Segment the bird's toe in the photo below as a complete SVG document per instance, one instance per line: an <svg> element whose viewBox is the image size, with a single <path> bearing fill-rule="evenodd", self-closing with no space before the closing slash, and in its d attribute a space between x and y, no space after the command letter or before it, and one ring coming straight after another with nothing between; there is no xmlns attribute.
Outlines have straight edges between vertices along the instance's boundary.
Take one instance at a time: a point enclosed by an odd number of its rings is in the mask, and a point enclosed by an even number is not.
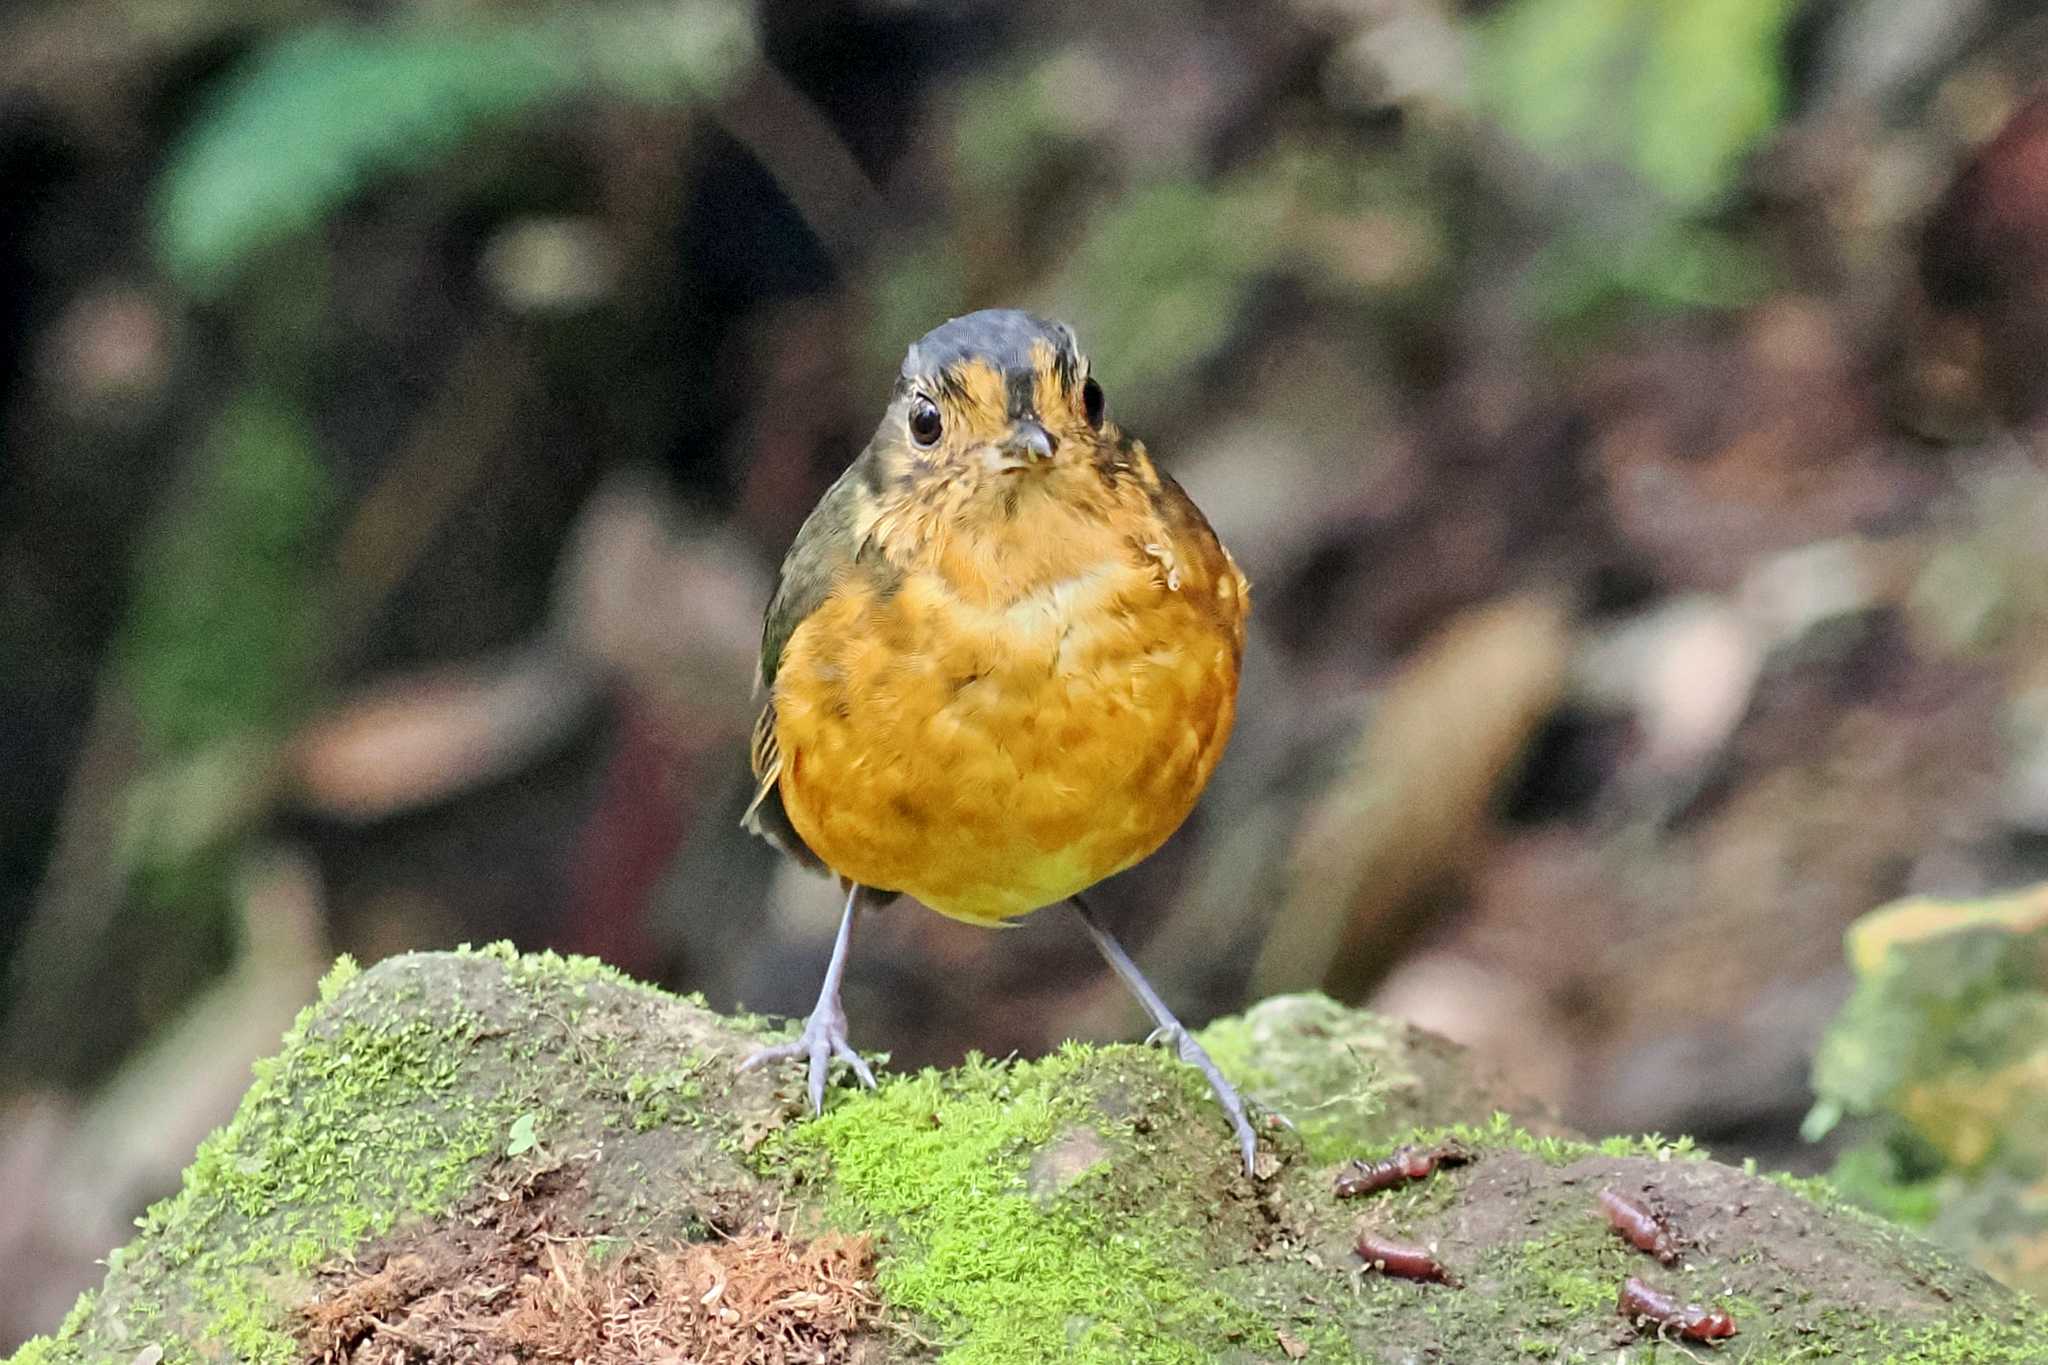
<svg viewBox="0 0 2048 1365"><path fill-rule="evenodd" d="M832 1048L821 1039L813 1042L809 1052L808 1084L807 1092L812 1114L822 1115L825 1088L829 1077Z"/></svg>
<svg viewBox="0 0 2048 1365"><path fill-rule="evenodd" d="M789 1043L769 1045L757 1049L742 1060L736 1069L739 1073L745 1074L774 1062L787 1060L808 1054L808 1046L800 1039Z"/></svg>
<svg viewBox="0 0 2048 1365"><path fill-rule="evenodd" d="M806 1023L800 1036L789 1042L765 1046L748 1055L737 1067L741 1073L753 1071L771 1063L803 1059L806 1063L806 1095L814 1114L822 1113L825 1093L833 1062L845 1062L865 1088L874 1089L877 1083L869 1064L852 1047L846 1035L843 1019L815 1013Z"/></svg>
<svg viewBox="0 0 2048 1365"><path fill-rule="evenodd" d="M864 1087L871 1090L877 1088L877 1082L868 1064L859 1053L843 1042L837 1046L836 1054L839 1059L846 1062Z"/></svg>

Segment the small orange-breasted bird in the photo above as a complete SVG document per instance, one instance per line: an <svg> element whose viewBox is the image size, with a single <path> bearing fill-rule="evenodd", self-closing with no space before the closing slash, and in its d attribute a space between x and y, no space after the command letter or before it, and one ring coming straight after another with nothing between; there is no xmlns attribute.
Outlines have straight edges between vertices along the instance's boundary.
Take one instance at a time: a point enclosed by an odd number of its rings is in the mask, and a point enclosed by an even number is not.
<svg viewBox="0 0 2048 1365"><path fill-rule="evenodd" d="M877 432L806 520L786 558L765 621L760 675L766 696L750 753L758 786L745 826L847 884L847 902L817 1005L797 1040L756 1052L742 1066L807 1057L810 1104L820 1110L830 1061L840 1058L870 1087L873 1074L849 1044L838 993L852 928L862 906L904 892L944 915L988 926L1066 899L1074 905L1095 944L1185 1060L1204 1072L1235 1129L1249 1171L1257 1147L1241 1098L1078 894L1153 853L1186 818L1222 753L1232 727L1249 598L1245 580L1197 507L1106 414L1104 395L1068 327L1013 310L987 310L946 322L910 347Z"/></svg>

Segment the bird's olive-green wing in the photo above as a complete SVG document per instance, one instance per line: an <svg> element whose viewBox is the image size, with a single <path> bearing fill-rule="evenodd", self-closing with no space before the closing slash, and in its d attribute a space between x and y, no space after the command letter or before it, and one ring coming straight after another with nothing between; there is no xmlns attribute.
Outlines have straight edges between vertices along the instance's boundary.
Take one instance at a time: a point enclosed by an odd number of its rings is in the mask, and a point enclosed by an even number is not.
<svg viewBox="0 0 2048 1365"><path fill-rule="evenodd" d="M866 464L870 457L864 454L835 481L803 523L781 566L778 583L764 619L759 685L771 695L781 656L797 626L820 607L835 584L852 565L858 554L856 512L864 496L869 494Z"/></svg>
<svg viewBox="0 0 2048 1365"><path fill-rule="evenodd" d="M789 821L777 789L782 764L776 737L774 685L784 649L797 627L823 604L835 584L851 569L859 553L855 514L863 496L871 494L868 468L873 458L865 452L836 480L804 522L782 564L779 579L764 620L759 679L762 706L754 727L750 748L750 765L758 786L742 820L743 828L772 842L807 866L823 870L823 864L806 846Z"/></svg>

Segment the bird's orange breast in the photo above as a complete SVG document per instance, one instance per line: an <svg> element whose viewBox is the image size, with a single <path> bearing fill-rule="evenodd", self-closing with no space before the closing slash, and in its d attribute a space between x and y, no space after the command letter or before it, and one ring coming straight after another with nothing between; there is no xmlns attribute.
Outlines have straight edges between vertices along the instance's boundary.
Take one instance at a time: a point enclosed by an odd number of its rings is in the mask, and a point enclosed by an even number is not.
<svg viewBox="0 0 2048 1365"><path fill-rule="evenodd" d="M833 870L863 884L910 893L934 909L969 921L994 922L1061 900L1149 855L1184 821L1222 753L1233 723L1246 596L1242 578L1202 524L1203 543L1144 539L1175 534L1157 526L1120 529L1048 513L1041 525L1020 527L1037 557L1023 579L1015 575L1021 545L937 543L895 574L848 579L791 635L773 689L782 801L796 832Z"/></svg>

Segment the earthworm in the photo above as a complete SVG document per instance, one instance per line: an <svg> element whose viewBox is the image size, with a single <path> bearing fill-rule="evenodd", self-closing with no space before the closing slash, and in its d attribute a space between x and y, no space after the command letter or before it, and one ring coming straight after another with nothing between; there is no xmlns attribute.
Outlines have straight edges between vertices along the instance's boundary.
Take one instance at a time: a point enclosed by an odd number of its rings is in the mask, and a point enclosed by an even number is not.
<svg viewBox="0 0 2048 1365"><path fill-rule="evenodd" d="M1645 1206L1619 1193L1610 1186L1599 1190L1598 1201L1609 1222L1630 1244L1651 1255L1666 1266L1676 1266L1680 1259L1680 1254L1675 1240L1663 1220Z"/></svg>
<svg viewBox="0 0 2048 1365"><path fill-rule="evenodd" d="M1382 1237L1369 1231L1360 1230L1355 1249L1371 1268L1400 1278L1457 1285L1457 1279L1425 1248Z"/></svg>
<svg viewBox="0 0 2048 1365"><path fill-rule="evenodd" d="M1387 1158L1373 1162L1354 1159L1337 1176L1334 1187L1335 1197L1348 1198L1381 1191L1409 1181L1425 1178L1440 1168L1464 1164L1471 1160L1471 1152L1458 1144L1447 1143L1426 1150L1410 1145L1399 1147Z"/></svg>
<svg viewBox="0 0 2048 1365"><path fill-rule="evenodd" d="M1637 1277L1626 1278L1618 1296L1617 1311L1631 1321L1646 1320L1684 1340L1708 1341L1736 1336L1737 1328L1733 1319L1725 1310L1693 1304L1681 1304L1673 1297L1649 1286Z"/></svg>

